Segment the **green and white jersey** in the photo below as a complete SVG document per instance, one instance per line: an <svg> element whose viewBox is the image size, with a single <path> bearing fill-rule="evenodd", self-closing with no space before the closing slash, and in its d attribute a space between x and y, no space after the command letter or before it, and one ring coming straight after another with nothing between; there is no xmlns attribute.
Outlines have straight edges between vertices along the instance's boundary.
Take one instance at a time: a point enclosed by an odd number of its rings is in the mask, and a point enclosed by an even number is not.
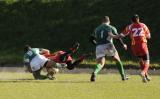
<svg viewBox="0 0 160 99"><path fill-rule="evenodd" d="M39 48L32 48L26 52L24 56L24 62L30 62L35 56L39 55Z"/></svg>
<svg viewBox="0 0 160 99"><path fill-rule="evenodd" d="M114 27L110 25L104 24L99 25L95 30L93 35L97 38L96 39L97 45L105 44L109 43L113 43L113 38L108 35L109 32L112 32L114 34L118 34L117 31L118 30Z"/></svg>
<svg viewBox="0 0 160 99"><path fill-rule="evenodd" d="M36 52L38 55L40 52L40 48L32 48L32 50Z"/></svg>

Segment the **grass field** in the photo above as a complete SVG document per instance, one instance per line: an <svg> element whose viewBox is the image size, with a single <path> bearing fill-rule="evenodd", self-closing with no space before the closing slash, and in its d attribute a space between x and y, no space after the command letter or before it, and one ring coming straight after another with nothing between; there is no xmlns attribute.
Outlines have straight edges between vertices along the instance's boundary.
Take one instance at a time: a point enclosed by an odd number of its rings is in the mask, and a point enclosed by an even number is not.
<svg viewBox="0 0 160 99"><path fill-rule="evenodd" d="M160 77L158 76L150 76L152 77L152 81L146 84L142 83L140 77L137 75L131 75L130 74L131 78L129 81L124 82L120 80L119 75L115 74L100 74L98 77L97 81L94 83L89 82L90 75L88 74L59 74L57 75L57 79L55 81L47 80L33 80L32 75L28 73L12 73L2 72L0 77L0 99L160 99Z"/></svg>

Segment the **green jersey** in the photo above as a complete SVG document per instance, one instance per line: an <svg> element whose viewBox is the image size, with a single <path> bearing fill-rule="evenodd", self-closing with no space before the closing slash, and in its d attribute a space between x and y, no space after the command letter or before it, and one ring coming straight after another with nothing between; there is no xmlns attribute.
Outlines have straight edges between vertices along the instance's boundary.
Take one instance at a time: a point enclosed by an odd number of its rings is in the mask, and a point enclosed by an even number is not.
<svg viewBox="0 0 160 99"><path fill-rule="evenodd" d="M25 53L24 58L24 62L30 62L35 56L39 55L39 48L33 48L29 50Z"/></svg>
<svg viewBox="0 0 160 99"><path fill-rule="evenodd" d="M113 43L113 38L108 35L109 32L112 32L114 34L118 34L117 31L118 30L114 27L110 25L104 24L99 25L96 29L95 28L94 36L96 39L97 45L111 43Z"/></svg>

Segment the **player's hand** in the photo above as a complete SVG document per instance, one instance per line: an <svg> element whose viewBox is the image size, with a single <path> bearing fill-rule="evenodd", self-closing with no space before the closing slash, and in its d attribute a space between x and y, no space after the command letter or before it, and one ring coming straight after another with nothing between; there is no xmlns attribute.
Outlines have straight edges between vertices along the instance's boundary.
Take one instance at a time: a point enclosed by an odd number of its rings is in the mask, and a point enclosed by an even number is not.
<svg viewBox="0 0 160 99"><path fill-rule="evenodd" d="M127 45L125 44L123 44L123 47L126 51L127 49Z"/></svg>

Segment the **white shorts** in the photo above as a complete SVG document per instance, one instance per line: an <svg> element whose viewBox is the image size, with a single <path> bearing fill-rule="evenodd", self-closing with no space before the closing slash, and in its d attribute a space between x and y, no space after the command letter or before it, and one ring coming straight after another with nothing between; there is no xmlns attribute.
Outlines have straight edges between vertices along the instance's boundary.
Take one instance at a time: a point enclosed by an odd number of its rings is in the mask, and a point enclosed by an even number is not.
<svg viewBox="0 0 160 99"><path fill-rule="evenodd" d="M117 51L114 45L110 43L107 44L99 45L96 47L96 59L98 59L102 57L109 56L114 56L115 55Z"/></svg>
<svg viewBox="0 0 160 99"><path fill-rule="evenodd" d="M41 55L38 55L36 56L32 59L30 63L31 69L32 71L36 71L43 67L44 65L49 59L48 59L45 57Z"/></svg>

